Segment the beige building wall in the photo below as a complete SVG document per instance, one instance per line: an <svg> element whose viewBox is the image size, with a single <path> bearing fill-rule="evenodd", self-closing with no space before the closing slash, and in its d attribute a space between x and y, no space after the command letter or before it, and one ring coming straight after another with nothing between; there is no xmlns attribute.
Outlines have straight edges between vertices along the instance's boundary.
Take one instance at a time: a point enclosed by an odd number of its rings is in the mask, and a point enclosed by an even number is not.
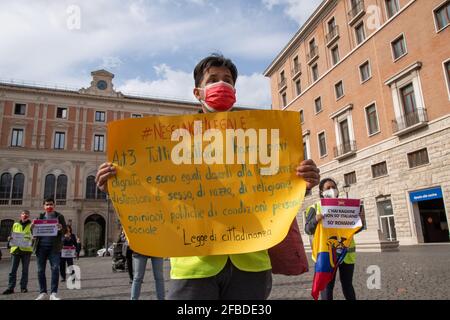
<svg viewBox="0 0 450 320"><path fill-rule="evenodd" d="M75 232L83 242L88 235L83 232L88 218L97 215L107 221L107 203L105 199L93 200L86 199L86 181L88 176L95 176L98 166L106 160L106 152L94 152L93 143L95 134L105 135L105 149L107 144L106 127L108 122L121 119L130 118L133 113L145 116L195 113L198 109L197 104L178 101L169 101L127 96L113 90L113 75L105 71L92 72L93 80L89 88L78 91L57 90L0 83L0 174L9 173L13 176L17 173L22 173L25 177L22 202L13 205L11 199L6 203L0 199L0 222L5 223L7 219L18 220L21 210L26 209L31 211L33 218L43 211L42 202L44 195L45 178L49 173L57 176L64 174L68 177L66 204L57 206L56 210L64 214L66 221L71 223ZM119 225L111 204L109 224L107 222L109 243L118 239ZM11 146L12 129L24 129L23 145L19 146ZM54 150L55 131L65 132L65 144L62 150ZM26 115L18 115L13 112L16 103L26 104ZM96 86L100 74L111 90L99 91ZM61 119L56 117L57 107L67 108L67 119ZM105 122L95 121L95 111L105 112Z"/></svg>

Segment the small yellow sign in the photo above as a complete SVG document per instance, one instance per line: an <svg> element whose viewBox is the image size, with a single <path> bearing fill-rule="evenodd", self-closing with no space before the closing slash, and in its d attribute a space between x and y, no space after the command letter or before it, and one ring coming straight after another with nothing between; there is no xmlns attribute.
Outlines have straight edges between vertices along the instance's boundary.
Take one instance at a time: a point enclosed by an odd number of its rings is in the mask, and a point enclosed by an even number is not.
<svg viewBox="0 0 450 320"><path fill-rule="evenodd" d="M113 162L117 169L117 176L108 181L109 194L133 251L149 256L166 257L198 256L254 252L272 247L283 240L302 203L306 185L303 179L296 177L295 170L303 158L303 147L298 112L255 110L178 116L163 116L115 121L108 125L108 142L107 151L108 161Z"/></svg>

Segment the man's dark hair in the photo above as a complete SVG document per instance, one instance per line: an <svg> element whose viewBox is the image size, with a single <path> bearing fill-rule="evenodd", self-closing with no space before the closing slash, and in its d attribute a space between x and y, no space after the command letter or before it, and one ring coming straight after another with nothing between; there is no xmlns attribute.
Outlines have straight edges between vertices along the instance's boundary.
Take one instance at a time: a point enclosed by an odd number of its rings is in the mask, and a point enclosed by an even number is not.
<svg viewBox="0 0 450 320"><path fill-rule="evenodd" d="M330 178L325 178L321 180L319 184L319 195L322 199L322 193L325 183L330 182L334 183L334 184L337 188L337 184L336 181Z"/></svg>
<svg viewBox="0 0 450 320"><path fill-rule="evenodd" d="M44 205L46 202L53 202L51 203L55 204L55 202L54 198L50 197L49 198L45 198L43 202Z"/></svg>
<svg viewBox="0 0 450 320"><path fill-rule="evenodd" d="M194 73L195 87L199 87L200 83L202 82L203 78L205 72L212 67L224 67L229 69L231 73L233 80L234 84L235 84L238 76L238 72L236 67L231 60L226 58L222 54L214 53L200 61L194 69Z"/></svg>

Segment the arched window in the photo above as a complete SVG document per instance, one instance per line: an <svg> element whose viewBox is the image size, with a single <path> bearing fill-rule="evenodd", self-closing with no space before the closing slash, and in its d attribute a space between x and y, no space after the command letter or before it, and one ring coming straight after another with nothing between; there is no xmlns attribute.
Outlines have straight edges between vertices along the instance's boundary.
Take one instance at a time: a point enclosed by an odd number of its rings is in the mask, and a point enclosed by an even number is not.
<svg viewBox="0 0 450 320"><path fill-rule="evenodd" d="M48 174L45 179L44 194L44 199L51 198L55 199L55 185L56 179L54 175L52 174Z"/></svg>
<svg viewBox="0 0 450 320"><path fill-rule="evenodd" d="M95 177L93 176L88 176L86 182L86 199L96 199L96 188Z"/></svg>
<svg viewBox="0 0 450 320"><path fill-rule="evenodd" d="M106 199L106 193L103 192L98 189L95 182L95 177L93 176L88 176L86 182L86 199Z"/></svg>
<svg viewBox="0 0 450 320"><path fill-rule="evenodd" d="M67 190L67 182L68 180L66 175L59 175L57 179L56 194L56 204L59 205L64 205L66 204Z"/></svg>
<svg viewBox="0 0 450 320"><path fill-rule="evenodd" d="M12 193L11 198L12 199L11 204L14 205L21 205L22 203L23 198L24 180L24 175L21 173L17 173L14 177L12 189Z"/></svg>
<svg viewBox="0 0 450 320"><path fill-rule="evenodd" d="M8 205L9 203L10 196L11 192L11 187L12 179L11 174L7 173L3 173L0 178L0 205Z"/></svg>

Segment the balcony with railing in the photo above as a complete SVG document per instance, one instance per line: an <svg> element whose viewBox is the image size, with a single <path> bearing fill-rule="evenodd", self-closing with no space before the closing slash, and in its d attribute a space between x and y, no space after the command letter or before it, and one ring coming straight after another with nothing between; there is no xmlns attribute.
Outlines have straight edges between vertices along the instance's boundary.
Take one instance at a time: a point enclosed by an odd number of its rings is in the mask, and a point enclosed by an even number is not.
<svg viewBox="0 0 450 320"><path fill-rule="evenodd" d="M428 118L427 113L425 108L421 108L412 112L402 115L404 116L399 117L392 121L393 131L394 135L399 136L405 134L423 127L428 125Z"/></svg>
<svg viewBox="0 0 450 320"><path fill-rule="evenodd" d="M329 46L335 42L339 37L339 26L334 26L326 36L326 40L327 46Z"/></svg>
<svg viewBox="0 0 450 320"><path fill-rule="evenodd" d="M345 142L335 147L334 148L334 156L336 160L341 160L350 156L351 156L356 153L357 149L356 141L352 140L352 141Z"/></svg>
<svg viewBox="0 0 450 320"><path fill-rule="evenodd" d="M349 24L351 25L362 16L363 16L365 12L365 8L364 1L362 0L358 0L360 1L357 1L348 13L349 20Z"/></svg>
<svg viewBox="0 0 450 320"><path fill-rule="evenodd" d="M279 91L281 91L285 89L287 85L287 83L286 78L284 78L278 83L278 87Z"/></svg>
<svg viewBox="0 0 450 320"><path fill-rule="evenodd" d="M292 79L294 79L298 77L301 73L301 64L299 63L295 63L297 64L294 64L292 69L291 72Z"/></svg>
<svg viewBox="0 0 450 320"><path fill-rule="evenodd" d="M309 53L307 53L307 57L308 63L309 64L313 63L318 57L318 47L317 45L313 45L315 46L311 47Z"/></svg>

